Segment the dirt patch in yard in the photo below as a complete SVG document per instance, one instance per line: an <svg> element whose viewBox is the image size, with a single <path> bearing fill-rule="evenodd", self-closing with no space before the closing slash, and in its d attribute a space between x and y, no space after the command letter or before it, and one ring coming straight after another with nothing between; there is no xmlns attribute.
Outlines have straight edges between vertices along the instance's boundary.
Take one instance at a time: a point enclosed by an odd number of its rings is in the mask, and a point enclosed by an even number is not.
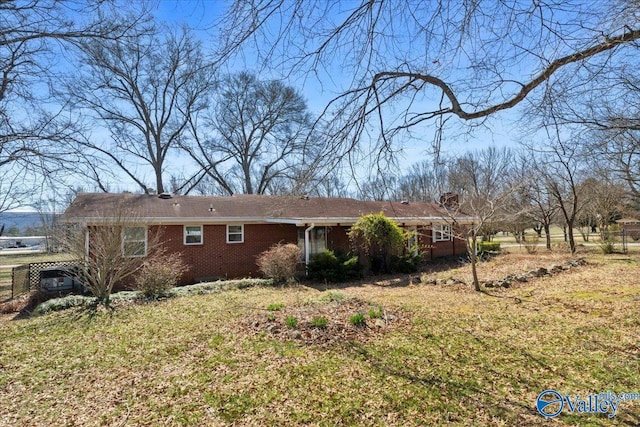
<svg viewBox="0 0 640 427"><path fill-rule="evenodd" d="M379 304L368 302L359 298L347 296L339 292L328 292L320 297L300 304L286 306L278 304L272 304L265 310L252 314L239 324L241 329L253 335L264 334L282 340L296 341L309 345L329 346L349 341L365 342L373 338L389 332L408 323L409 317L407 313L398 308L384 307Z"/></svg>

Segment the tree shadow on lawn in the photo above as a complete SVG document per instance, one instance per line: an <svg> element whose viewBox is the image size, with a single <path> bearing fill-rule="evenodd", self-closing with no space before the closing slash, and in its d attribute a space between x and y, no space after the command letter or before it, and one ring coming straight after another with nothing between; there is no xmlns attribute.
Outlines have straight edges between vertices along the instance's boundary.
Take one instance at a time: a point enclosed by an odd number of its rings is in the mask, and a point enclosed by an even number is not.
<svg viewBox="0 0 640 427"><path fill-rule="evenodd" d="M351 342L349 346L356 356L361 358L383 375L396 377L408 381L412 384L432 389L434 393L442 396L445 401L461 401L465 399L473 401L473 405L479 408L491 408L491 415L506 420L513 420L514 411L530 415L536 415L535 402L528 405L514 398L504 397L499 397L495 391L482 388L476 384L475 378L464 379L460 378L447 378L442 375L436 374L428 376L422 376L411 371L409 365L394 363L390 356L383 353L375 354L359 343ZM496 378L510 379L493 369L484 367L487 375ZM462 417L457 417L448 421L463 421ZM546 387L535 385L542 391Z"/></svg>
<svg viewBox="0 0 640 427"><path fill-rule="evenodd" d="M453 376L445 371L442 376L439 372L426 376L411 369L410 363L403 363L401 355L389 349L372 350L370 345L350 341L344 345L354 356L368 363L373 368L385 376L397 377L416 385L434 389L433 394L442 395L446 402L467 399L475 403L466 406L474 406L480 409L486 409L491 417L496 417L507 422L522 421L522 416L527 416L529 421L534 421L542 425L547 420L537 412L535 399L529 402L508 393L499 393L498 390L483 388L478 385L476 376L467 378ZM525 359L510 371L508 366L504 372L482 361L479 370L486 383L504 385L509 388L516 379L521 390L535 395L558 384L558 378L563 386L571 389L562 391L574 393L589 390L596 394L606 390L591 390L594 386L576 378L570 378L542 357L533 354L524 348L513 345L503 339L488 340L462 328L458 333L465 335L478 351L485 353L495 352L498 347L505 354L517 355ZM640 415L629 412L616 414L616 419L626 425L638 425ZM450 363L454 370L456 364L463 363L447 352L445 347L439 346L442 356L440 363ZM565 414L571 416L577 416L587 424L592 423L594 419L583 414ZM538 377L526 378L524 372L542 372ZM544 375L551 372L553 376Z"/></svg>

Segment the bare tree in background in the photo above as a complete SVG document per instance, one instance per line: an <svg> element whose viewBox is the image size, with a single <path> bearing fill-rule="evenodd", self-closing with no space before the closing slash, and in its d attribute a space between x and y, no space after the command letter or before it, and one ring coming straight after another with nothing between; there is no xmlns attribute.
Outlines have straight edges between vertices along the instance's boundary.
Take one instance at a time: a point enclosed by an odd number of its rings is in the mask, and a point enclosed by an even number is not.
<svg viewBox="0 0 640 427"><path fill-rule="evenodd" d="M626 183L629 192L640 205L640 104L639 100L640 88L640 69L636 66L640 60L640 51L638 43L634 42L627 49L619 50L575 69L573 75L562 75L538 97L539 101L538 106L532 105L534 111L542 109L549 110L552 99L554 122L564 128L572 127L572 132L580 136L584 151L583 161L589 164L589 169L597 172L609 181L618 181ZM637 2L627 2L629 17L638 22L639 10Z"/></svg>
<svg viewBox="0 0 640 427"><path fill-rule="evenodd" d="M477 271L478 259L478 243L479 239L485 240L497 230L497 224L503 224L513 222L515 218L521 216L521 211L515 211L513 205L509 205L513 197L526 183L512 179L511 170L514 158L513 152L507 148L500 149L493 147L472 152L468 152L451 160L448 169L447 182L448 188L459 196L459 203L453 204L444 201L443 205L448 209L449 215L446 219L452 226L453 238L463 240L466 244L471 264L474 289L479 292L481 289ZM459 218L464 218L468 223L458 223Z"/></svg>
<svg viewBox="0 0 640 427"><path fill-rule="evenodd" d="M539 236L543 230L545 234L545 245L547 250L551 250L551 236L550 232L551 226L555 219L559 208L555 198L552 195L549 186L549 182L539 171L545 168L538 165L540 161L536 154L530 150L520 152L516 160L513 179L522 182L523 184L517 193L521 201L519 208L522 213L533 225Z"/></svg>
<svg viewBox="0 0 640 427"><path fill-rule="evenodd" d="M606 177L589 177L580 184L584 187L585 204L583 211L599 229L601 240L608 240L609 225L622 217L622 213L625 209L626 198L627 200L625 189L621 184L616 184L607 181Z"/></svg>
<svg viewBox="0 0 640 427"><path fill-rule="evenodd" d="M509 148L499 149L492 146L485 149L466 153L452 160L449 170L448 183L450 190L460 195L463 212L466 207L483 217L482 228L475 231L483 234L485 240L497 231L498 220L492 221L497 215L499 209L504 209L506 200L504 193L510 186L511 168L515 159L512 152Z"/></svg>
<svg viewBox="0 0 640 427"><path fill-rule="evenodd" d="M395 193L395 199L430 203L438 201L440 196L449 190L447 179L449 175L450 162L434 159L432 160L425 160L412 164L407 173L400 177Z"/></svg>
<svg viewBox="0 0 640 427"><path fill-rule="evenodd" d="M611 177L621 181L625 183L629 192L635 200L637 206L640 206L640 125L637 129L630 128L622 129L617 129L611 128L595 130L590 134L592 138L589 142L590 155L586 160L591 164L597 165L598 169L605 169Z"/></svg>
<svg viewBox="0 0 640 427"><path fill-rule="evenodd" d="M87 40L122 40L145 30L147 16L146 3L127 4L114 0L104 0L90 3L78 1L33 0L25 2L4 1L0 3L0 211L29 203L34 189L41 187L44 181L62 179L71 169L70 165L83 156L69 147L68 143L76 140L80 126L75 116L64 113L66 106L55 98L54 89L66 65L75 54L79 45Z"/></svg>
<svg viewBox="0 0 640 427"><path fill-rule="evenodd" d="M391 149L395 137L403 137L424 125L426 129L435 129L434 150L439 151L440 130L460 127L463 122L478 123L500 111L515 107L559 74L581 76L575 71L596 64L604 71L625 63L625 53L636 48L635 41L640 39L636 2L586 2L580 1L542 2L449 1L363 1L351 3L302 0L234 1L222 21L224 31L219 56L227 59L247 47L258 55L265 67L317 79L321 83L332 78L339 93L328 105L323 116L329 125L326 131L335 144L347 151L364 141L376 141L379 152L384 153Z"/></svg>
<svg viewBox="0 0 640 427"><path fill-rule="evenodd" d="M567 136L567 142L559 132L549 137L554 139L542 147L534 148L541 159L537 166L536 172L544 181L546 190L556 203L563 222L566 226L567 237L571 253L575 254L577 249L574 236L574 229L578 217L585 204L584 187L580 185L583 164L581 160L580 144L576 141Z"/></svg>
<svg viewBox="0 0 640 427"><path fill-rule="evenodd" d="M478 273L478 242L486 236L487 230L491 230L494 224L500 222L508 222L513 215L517 215L520 213L509 212L505 208L513 192L517 190L523 184L519 183L516 187L504 187L499 191L483 195L468 193L458 206L449 207L449 216L445 218L451 225L451 231L454 239L459 239L465 241L471 264L473 286L476 291L481 291ZM470 218L466 223L459 223L459 218Z"/></svg>
<svg viewBox="0 0 640 427"><path fill-rule="evenodd" d="M196 121L194 116L190 124L193 136L193 143L185 148L218 190L227 194L259 194L283 192L295 187L297 183L305 181L308 171L320 168L318 163L324 159L323 141L310 132L312 122L304 99L294 88L275 80L261 80L255 75L245 72L224 77L212 105L206 116Z"/></svg>
<svg viewBox="0 0 640 427"><path fill-rule="evenodd" d="M193 116L206 107L212 88L215 83L213 67L203 55L200 44L187 29L183 27L182 31L145 34L131 40L91 40L81 45L84 51L83 62L87 68L67 83L67 90L71 100L85 108L95 124L105 126L109 131L112 142L87 137L80 145L82 149L95 153L97 158L105 159L107 163L89 163L89 175L106 192L105 171L110 170L125 174L146 193L153 191L164 192L168 190L169 169L171 157L178 155L180 146L188 137L189 124ZM176 184L176 191L181 191L203 174L197 168L193 175L186 177ZM153 189L147 180L148 170L152 171Z"/></svg>
<svg viewBox="0 0 640 427"><path fill-rule="evenodd" d="M397 178L391 175L387 176L383 175L379 175L370 178L370 179L358 184L358 194L357 198L361 200L367 200L378 201L391 200L396 187L397 187Z"/></svg>

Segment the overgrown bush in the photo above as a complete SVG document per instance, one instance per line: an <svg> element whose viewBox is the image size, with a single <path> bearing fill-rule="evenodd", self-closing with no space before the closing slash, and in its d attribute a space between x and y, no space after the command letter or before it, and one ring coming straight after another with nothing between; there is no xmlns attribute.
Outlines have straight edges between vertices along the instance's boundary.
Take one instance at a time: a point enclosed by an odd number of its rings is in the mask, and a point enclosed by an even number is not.
<svg viewBox="0 0 640 427"><path fill-rule="evenodd" d="M273 285L273 281L269 279L250 278L250 279L223 280L212 282L206 282L185 286L175 287L168 292L168 296L175 297L182 297L186 296L210 294L217 293L229 290L242 289L257 286L269 286Z"/></svg>
<svg viewBox="0 0 640 427"><path fill-rule="evenodd" d="M354 247L358 250L360 254L368 258L371 271L374 273L389 273L391 270L391 260L393 256L399 256L405 246L407 239L407 233L394 222L382 213L378 214L371 214L362 216L358 220L351 228L349 232L349 237Z"/></svg>
<svg viewBox="0 0 640 427"><path fill-rule="evenodd" d="M95 298L78 295L70 295L68 296L59 298L51 299L40 304L36 308L33 313L35 315L41 315L55 311L59 311L71 308L82 307L88 306L93 303L95 303Z"/></svg>
<svg viewBox="0 0 640 427"><path fill-rule="evenodd" d="M276 283L294 282L297 269L297 264L299 263L301 252L298 246L293 244L276 244L266 251L262 252L258 257L257 262L260 271L267 277L272 279Z"/></svg>
<svg viewBox="0 0 640 427"><path fill-rule="evenodd" d="M156 298L167 295L168 291L176 286L183 274L187 271L188 267L183 261L180 254L174 253L169 254L163 254L145 261L145 262L135 278L135 286L148 298Z"/></svg>
<svg viewBox="0 0 640 427"><path fill-rule="evenodd" d="M362 273L362 269L359 263L357 257L353 257L340 253L336 253L330 250L326 250L311 257L308 267L308 273L310 278L314 280L319 280L331 282L340 282L360 278Z"/></svg>

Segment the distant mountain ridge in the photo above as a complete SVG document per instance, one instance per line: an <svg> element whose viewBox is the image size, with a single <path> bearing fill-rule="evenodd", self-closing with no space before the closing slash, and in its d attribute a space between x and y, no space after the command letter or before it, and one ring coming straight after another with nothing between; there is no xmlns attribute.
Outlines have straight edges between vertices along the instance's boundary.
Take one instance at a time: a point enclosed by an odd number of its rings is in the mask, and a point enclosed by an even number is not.
<svg viewBox="0 0 640 427"><path fill-rule="evenodd" d="M43 220L42 222L43 215L51 215L49 214L43 214L36 212L0 212L0 227L4 226L4 236L10 228L17 227L22 234L28 227L39 227L43 225Z"/></svg>

